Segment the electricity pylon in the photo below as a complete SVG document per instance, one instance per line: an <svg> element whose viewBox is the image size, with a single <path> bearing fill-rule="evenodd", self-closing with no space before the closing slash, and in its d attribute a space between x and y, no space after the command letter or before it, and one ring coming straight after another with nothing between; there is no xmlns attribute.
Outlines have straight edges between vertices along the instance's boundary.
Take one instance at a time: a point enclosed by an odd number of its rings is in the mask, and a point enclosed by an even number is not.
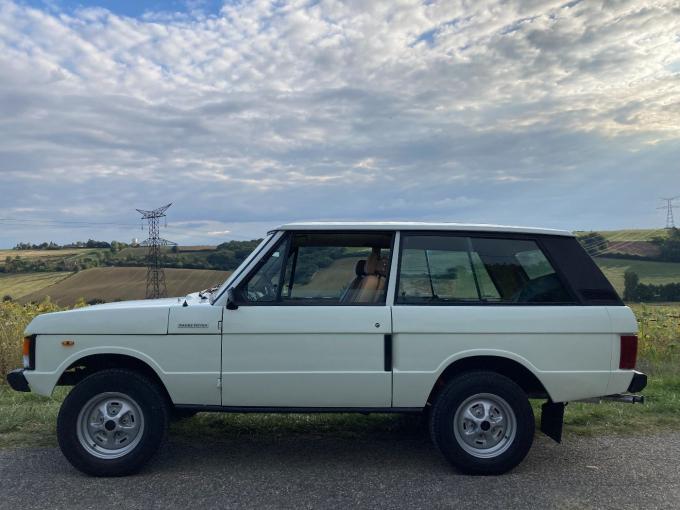
<svg viewBox="0 0 680 510"><path fill-rule="evenodd" d="M146 210L136 209L142 216L142 221L147 219L149 232L149 237L140 244L148 247L147 260L146 291L146 298L151 299L163 297L167 297L167 290L165 276L162 264L162 259L161 246L175 245L177 244L160 237L160 218L166 217L165 211L172 205L171 203L153 210Z"/></svg>

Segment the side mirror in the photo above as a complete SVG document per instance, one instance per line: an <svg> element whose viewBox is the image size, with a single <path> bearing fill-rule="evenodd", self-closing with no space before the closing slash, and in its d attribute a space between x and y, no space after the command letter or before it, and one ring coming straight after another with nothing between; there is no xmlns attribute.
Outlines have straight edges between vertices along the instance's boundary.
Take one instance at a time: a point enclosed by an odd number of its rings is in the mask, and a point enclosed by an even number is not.
<svg viewBox="0 0 680 510"><path fill-rule="evenodd" d="M226 308L229 310L234 310L238 309L238 303L237 305L236 300L235 293L233 287L230 287L227 291L227 295Z"/></svg>

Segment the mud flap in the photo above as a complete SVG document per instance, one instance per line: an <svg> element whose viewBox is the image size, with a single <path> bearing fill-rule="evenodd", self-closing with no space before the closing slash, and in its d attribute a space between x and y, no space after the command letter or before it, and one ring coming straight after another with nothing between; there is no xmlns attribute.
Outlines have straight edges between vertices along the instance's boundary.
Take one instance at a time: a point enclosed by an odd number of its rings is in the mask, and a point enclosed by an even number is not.
<svg viewBox="0 0 680 510"><path fill-rule="evenodd" d="M556 403L549 401L542 405L541 420L540 429L544 434L558 443L561 443L562 432L565 403Z"/></svg>

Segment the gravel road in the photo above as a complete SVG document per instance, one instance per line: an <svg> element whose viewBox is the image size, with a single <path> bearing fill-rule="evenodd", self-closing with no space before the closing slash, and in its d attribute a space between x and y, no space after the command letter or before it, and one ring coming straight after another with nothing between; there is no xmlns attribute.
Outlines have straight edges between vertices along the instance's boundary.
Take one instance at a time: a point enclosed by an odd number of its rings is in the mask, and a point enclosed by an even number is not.
<svg viewBox="0 0 680 510"><path fill-rule="evenodd" d="M83 476L71 468L56 448L0 449L0 508L107 508L128 509L145 508L457 508L542 508L680 508L680 432L659 436L637 437L567 437L564 444L558 445L539 435L527 460L512 473L498 477L470 477L457 474L437 454L424 435L398 440L391 436L346 438L322 436L252 437L209 444L172 437L165 448L140 475L117 479L96 479Z"/></svg>

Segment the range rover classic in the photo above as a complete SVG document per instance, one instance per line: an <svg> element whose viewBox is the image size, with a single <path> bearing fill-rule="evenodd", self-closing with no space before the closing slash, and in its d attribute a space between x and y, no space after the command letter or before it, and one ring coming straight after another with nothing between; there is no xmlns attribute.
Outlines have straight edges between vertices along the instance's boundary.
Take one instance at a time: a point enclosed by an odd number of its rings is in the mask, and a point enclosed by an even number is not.
<svg viewBox="0 0 680 510"><path fill-rule="evenodd" d="M57 385L74 386L61 406L57 421L58 442L64 455L79 471L98 476L126 475L139 470L162 444L170 418L200 412L296 412L421 413L427 417L433 442L454 468L469 474L501 474L521 463L532 445L536 422L529 399L542 399L540 430L560 442L565 404L571 401L598 398L636 402L647 378L635 370L637 343L635 317L571 233L545 229L438 223L308 223L285 225L271 231L222 286L178 298L112 303L37 316L27 327L24 340L24 367L7 375L13 389L49 396Z"/></svg>

